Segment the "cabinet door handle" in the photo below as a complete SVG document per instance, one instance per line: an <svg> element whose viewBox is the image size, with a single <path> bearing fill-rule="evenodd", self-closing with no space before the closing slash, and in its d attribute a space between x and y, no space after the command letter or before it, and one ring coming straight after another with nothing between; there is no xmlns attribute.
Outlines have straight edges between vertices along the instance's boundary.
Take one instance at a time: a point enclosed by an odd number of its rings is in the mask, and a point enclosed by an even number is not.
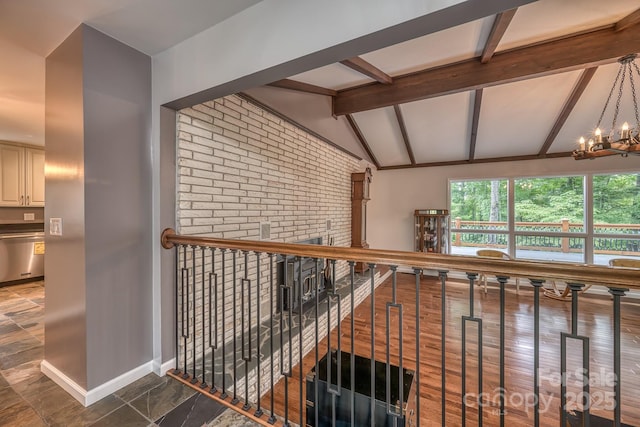
<svg viewBox="0 0 640 427"><path fill-rule="evenodd" d="M30 205L30 196L27 196L26 199L26 205Z"/></svg>
<svg viewBox="0 0 640 427"><path fill-rule="evenodd" d="M20 199L20 205L24 205L24 196L21 196Z"/></svg>

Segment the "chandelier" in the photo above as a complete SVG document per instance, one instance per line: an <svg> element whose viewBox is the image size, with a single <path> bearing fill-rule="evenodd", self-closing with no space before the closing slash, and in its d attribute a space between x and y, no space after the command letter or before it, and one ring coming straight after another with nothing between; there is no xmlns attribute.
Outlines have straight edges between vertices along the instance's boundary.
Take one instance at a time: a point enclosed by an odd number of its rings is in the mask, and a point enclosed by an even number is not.
<svg viewBox="0 0 640 427"><path fill-rule="evenodd" d="M630 54L618 59L620 66L618 72L592 136L587 140L581 136L579 140L579 148L572 153L574 159L579 160L619 154L626 158L629 154L640 155L640 118L634 78L634 72L640 79L640 70L635 61L637 54ZM619 113L620 105L627 76L629 81L635 114L635 127L631 127L628 122L624 122L617 132L616 125ZM617 87L617 96L614 109L612 124L608 134L604 134L601 125L604 116L615 92Z"/></svg>

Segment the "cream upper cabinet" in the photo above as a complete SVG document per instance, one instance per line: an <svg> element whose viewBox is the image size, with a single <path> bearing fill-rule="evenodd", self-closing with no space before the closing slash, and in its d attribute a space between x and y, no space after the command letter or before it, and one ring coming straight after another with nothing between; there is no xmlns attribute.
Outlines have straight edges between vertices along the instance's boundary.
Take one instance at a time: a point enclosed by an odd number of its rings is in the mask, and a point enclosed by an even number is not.
<svg viewBox="0 0 640 427"><path fill-rule="evenodd" d="M26 186L25 193L25 197L26 205L33 206L44 206L45 202L45 155L43 150L28 148L25 149L26 173L25 182Z"/></svg>
<svg viewBox="0 0 640 427"><path fill-rule="evenodd" d="M0 145L0 206L19 206L23 205L25 201L24 196L24 180L25 176L24 167L24 148L10 145Z"/></svg>
<svg viewBox="0 0 640 427"><path fill-rule="evenodd" d="M44 150L6 144L0 144L0 206L44 206Z"/></svg>

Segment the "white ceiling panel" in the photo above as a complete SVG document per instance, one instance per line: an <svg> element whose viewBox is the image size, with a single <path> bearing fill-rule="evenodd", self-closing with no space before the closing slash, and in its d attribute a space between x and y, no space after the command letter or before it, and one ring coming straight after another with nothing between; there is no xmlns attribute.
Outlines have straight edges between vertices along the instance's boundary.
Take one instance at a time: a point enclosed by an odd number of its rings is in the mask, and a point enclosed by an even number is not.
<svg viewBox="0 0 640 427"><path fill-rule="evenodd" d="M400 130L393 107L386 107L386 108L371 110L364 112L354 114L354 118L373 153L381 166L403 165L411 163Z"/></svg>
<svg viewBox="0 0 640 427"><path fill-rule="evenodd" d="M421 163L460 160L468 157L473 97L470 92L462 93L403 104L401 109L416 162Z"/></svg>
<svg viewBox="0 0 640 427"><path fill-rule="evenodd" d="M337 90L372 82L373 80L339 63L336 63L325 66L303 73L291 76L290 79L326 88Z"/></svg>
<svg viewBox="0 0 640 427"><path fill-rule="evenodd" d="M584 136L587 140L593 133L614 81L618 68L618 63L600 66L559 133L549 151L550 152L559 152L572 151L577 148L580 136ZM620 105L620 111L616 126L618 131L626 120L631 126L635 126L635 114L628 80ZM610 102L600 127L606 135L611 129L617 91Z"/></svg>
<svg viewBox="0 0 640 427"><path fill-rule="evenodd" d="M613 23L617 21L640 7L638 0L540 0L520 7L517 11L502 39L497 49L499 51L533 43L552 38L559 37Z"/></svg>
<svg viewBox="0 0 640 427"><path fill-rule="evenodd" d="M566 73L548 76L484 89L476 146L476 158L487 158L537 154L573 88L581 71Z"/></svg>
<svg viewBox="0 0 640 427"><path fill-rule="evenodd" d="M392 76L401 75L444 64L472 58L480 55L490 31L494 18L488 17L451 28L362 55L361 57Z"/></svg>

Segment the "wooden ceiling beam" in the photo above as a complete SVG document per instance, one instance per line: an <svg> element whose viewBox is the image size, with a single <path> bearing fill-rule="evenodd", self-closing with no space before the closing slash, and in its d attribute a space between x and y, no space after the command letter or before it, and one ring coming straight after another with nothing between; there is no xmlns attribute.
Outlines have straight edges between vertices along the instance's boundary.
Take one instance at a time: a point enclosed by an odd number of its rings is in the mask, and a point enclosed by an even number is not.
<svg viewBox="0 0 640 427"><path fill-rule="evenodd" d="M369 145L361 131L359 127L352 116L353 115L347 114L346 118L353 131L361 145L377 169L380 169L380 165L373 153Z"/></svg>
<svg viewBox="0 0 640 427"><path fill-rule="evenodd" d="M539 43L516 49L495 54L489 63L481 64L476 58L445 66L430 69L396 78L391 85L373 84L338 91L337 96L333 98L333 111L335 115L342 115L450 94L479 89L495 85L507 83L615 62L619 57L640 51L640 31L617 31L612 26L603 29L571 36L562 39Z"/></svg>
<svg viewBox="0 0 640 427"><path fill-rule="evenodd" d="M487 63L493 56L498 45L517 10L517 7L497 14L495 19L484 49L480 59L481 64Z"/></svg>
<svg viewBox="0 0 640 427"><path fill-rule="evenodd" d="M591 80L598 67L592 67L583 71L576 85L564 105L545 141L538 154L540 156L545 155L555 140L555 139L565 123L568 117Z"/></svg>
<svg viewBox="0 0 640 427"><path fill-rule="evenodd" d="M416 163L408 135L405 123L399 106L394 104L394 109L398 123L403 139L410 161L412 165L415 165Z"/></svg>
<svg viewBox="0 0 640 427"><path fill-rule="evenodd" d="M507 156L503 157L486 158L470 160L443 161L439 162L422 163L402 165L384 166L378 168L378 170L389 170L404 169L429 167L450 166L476 164L505 162L546 159L555 158L571 157L573 152L561 152L559 153L551 153L543 156L535 155Z"/></svg>
<svg viewBox="0 0 640 427"><path fill-rule="evenodd" d="M479 124L479 117L481 108L483 89L479 89L475 91L474 104L474 108L473 112L470 139L469 158L470 162L474 160L476 143L478 126Z"/></svg>
<svg viewBox="0 0 640 427"><path fill-rule="evenodd" d="M337 91L330 89L306 83L294 80L288 79L283 79L268 84L268 86L276 87L281 88L297 91L309 93L330 96L337 96Z"/></svg>
<svg viewBox="0 0 640 427"><path fill-rule="evenodd" d="M621 31L625 29L640 23L640 9L637 9L617 22L615 25L615 31Z"/></svg>
<svg viewBox="0 0 640 427"><path fill-rule="evenodd" d="M366 61L359 57L354 57L346 60L340 61L340 63L362 74L373 79L382 84L391 84L393 81L392 77L387 74L370 63Z"/></svg>

